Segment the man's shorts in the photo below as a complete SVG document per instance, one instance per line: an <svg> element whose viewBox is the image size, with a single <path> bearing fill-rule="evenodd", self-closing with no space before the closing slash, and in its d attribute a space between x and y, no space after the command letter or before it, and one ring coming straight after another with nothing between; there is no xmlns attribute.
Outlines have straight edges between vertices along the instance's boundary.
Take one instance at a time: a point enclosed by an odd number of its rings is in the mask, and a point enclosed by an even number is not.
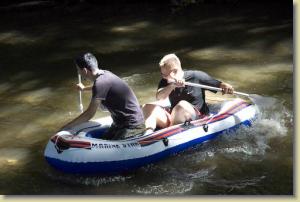
<svg viewBox="0 0 300 202"><path fill-rule="evenodd" d="M120 140L125 139L136 136L141 135L145 132L145 125L143 122L142 124L135 126L128 128L130 127L126 127L122 126L121 127L114 124L112 124L108 131L103 134L101 138L101 139L114 140Z"/></svg>

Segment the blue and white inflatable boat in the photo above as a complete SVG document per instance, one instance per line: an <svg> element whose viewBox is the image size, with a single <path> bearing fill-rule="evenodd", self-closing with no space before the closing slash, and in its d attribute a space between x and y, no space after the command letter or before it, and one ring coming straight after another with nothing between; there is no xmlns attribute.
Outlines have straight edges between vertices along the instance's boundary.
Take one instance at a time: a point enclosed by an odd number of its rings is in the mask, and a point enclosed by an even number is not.
<svg viewBox="0 0 300 202"><path fill-rule="evenodd" d="M77 126L68 131L61 131L50 138L45 150L44 155L48 163L55 168L64 172L70 173L93 174L118 174L133 170L138 168L158 161L169 156L177 153L195 145L214 138L219 135L235 129L242 125L250 126L253 120L256 118L257 110L255 106L241 99L237 98L236 99L222 103L217 111L201 119L173 126L153 132L152 134L138 136L123 140L105 140L101 139L101 135L105 132L112 122L111 117L106 117L84 123Z"/></svg>

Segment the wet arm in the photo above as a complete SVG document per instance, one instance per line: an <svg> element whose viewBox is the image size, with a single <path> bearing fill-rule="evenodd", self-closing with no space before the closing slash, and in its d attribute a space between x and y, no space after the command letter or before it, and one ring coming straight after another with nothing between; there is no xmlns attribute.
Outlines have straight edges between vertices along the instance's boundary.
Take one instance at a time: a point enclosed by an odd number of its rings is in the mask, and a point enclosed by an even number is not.
<svg viewBox="0 0 300 202"><path fill-rule="evenodd" d="M81 123L89 121L95 114L97 109L100 104L101 101L97 99L92 99L87 109L81 114L76 118L61 128L60 130L64 130L75 126L76 125L81 124Z"/></svg>
<svg viewBox="0 0 300 202"><path fill-rule="evenodd" d="M218 87L222 89L222 94L232 94L234 90L234 89L230 84L217 80L213 78L205 72L204 72L199 71L195 72L197 78L199 79L199 83L203 83L203 84L211 86ZM212 92L214 92L213 90Z"/></svg>
<svg viewBox="0 0 300 202"><path fill-rule="evenodd" d="M84 91L87 91L92 90L93 85L89 85L91 86L85 86Z"/></svg>
<svg viewBox="0 0 300 202"><path fill-rule="evenodd" d="M80 83L76 85L78 89L79 90L83 91L87 91L92 90L93 85L86 86L81 83Z"/></svg>
<svg viewBox="0 0 300 202"><path fill-rule="evenodd" d="M167 85L166 87L158 89L157 93L156 94L156 99L158 100L162 100L168 98L169 94L176 88L176 85L172 84Z"/></svg>

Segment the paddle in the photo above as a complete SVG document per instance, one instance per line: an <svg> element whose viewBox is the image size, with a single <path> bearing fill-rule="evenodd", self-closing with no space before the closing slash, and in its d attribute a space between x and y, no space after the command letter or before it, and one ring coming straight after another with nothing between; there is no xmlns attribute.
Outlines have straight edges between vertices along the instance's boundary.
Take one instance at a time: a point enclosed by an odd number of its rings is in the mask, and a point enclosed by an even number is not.
<svg viewBox="0 0 300 202"><path fill-rule="evenodd" d="M249 94L241 92L234 91L233 94L244 96L248 97L254 104L258 105L264 97L256 94ZM211 90L222 91L222 89L220 88L209 86L201 84L186 82L183 84L190 86L203 88Z"/></svg>
<svg viewBox="0 0 300 202"><path fill-rule="evenodd" d="M83 111L82 96L82 93L80 89L79 92L79 109L82 114ZM81 76L82 75L78 74L78 81L80 85L81 83Z"/></svg>
<svg viewBox="0 0 300 202"><path fill-rule="evenodd" d="M188 82L184 82L185 85L190 86L203 88L211 90L222 91L222 89L220 88L209 86L201 84L194 83ZM250 97L250 95L249 94L235 91L233 91L233 94L244 96Z"/></svg>

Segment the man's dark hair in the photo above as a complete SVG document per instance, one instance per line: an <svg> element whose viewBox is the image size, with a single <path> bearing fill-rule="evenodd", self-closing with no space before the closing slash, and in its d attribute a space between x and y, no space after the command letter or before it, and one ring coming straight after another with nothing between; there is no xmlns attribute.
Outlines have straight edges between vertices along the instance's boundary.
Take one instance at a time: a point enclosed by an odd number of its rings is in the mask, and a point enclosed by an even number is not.
<svg viewBox="0 0 300 202"><path fill-rule="evenodd" d="M89 53L83 53L85 54L81 54L75 58L75 64L81 69L86 68L90 70L93 70L98 69L98 63L96 58L93 54Z"/></svg>

